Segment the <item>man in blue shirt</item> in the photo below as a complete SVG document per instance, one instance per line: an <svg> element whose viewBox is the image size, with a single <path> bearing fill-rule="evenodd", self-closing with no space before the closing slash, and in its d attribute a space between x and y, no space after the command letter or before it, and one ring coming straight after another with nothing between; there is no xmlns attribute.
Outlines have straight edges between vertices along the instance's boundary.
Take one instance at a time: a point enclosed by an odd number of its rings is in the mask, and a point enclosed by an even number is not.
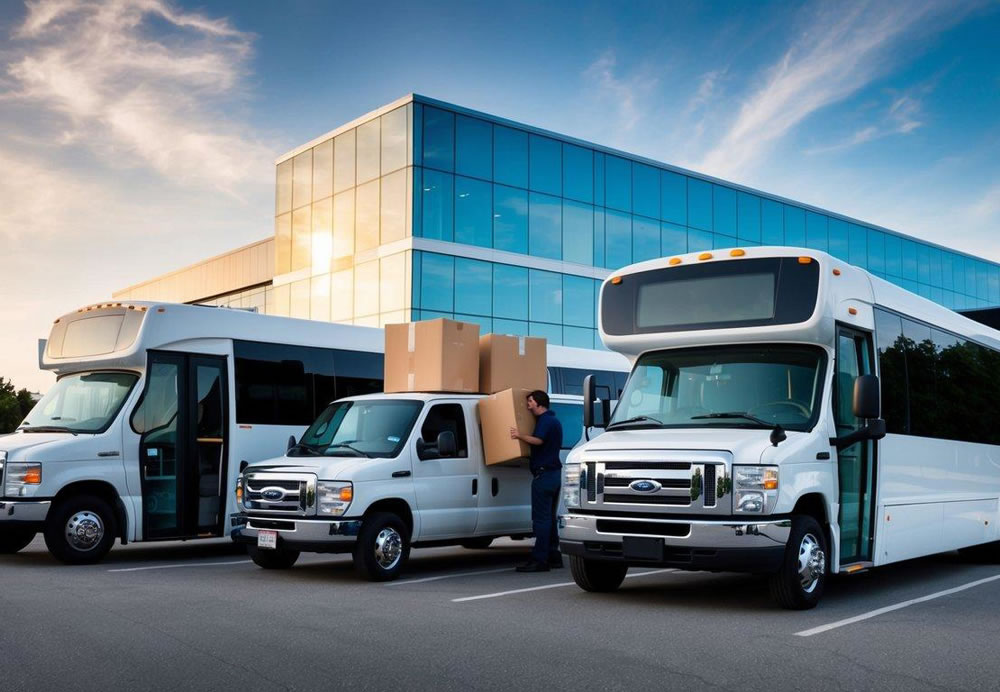
<svg viewBox="0 0 1000 692"><path fill-rule="evenodd" d="M522 434L515 428L510 429L511 439L518 439L531 445L529 468L534 477L531 488L532 506L532 520L535 542L531 561L517 567L518 572L542 572L554 567L563 567L562 557L558 550L559 542L556 517L561 487L561 467L560 454L563 436L562 426L555 414L549 409L550 401L546 392L537 389L527 396L527 408L537 418L532 436Z"/></svg>

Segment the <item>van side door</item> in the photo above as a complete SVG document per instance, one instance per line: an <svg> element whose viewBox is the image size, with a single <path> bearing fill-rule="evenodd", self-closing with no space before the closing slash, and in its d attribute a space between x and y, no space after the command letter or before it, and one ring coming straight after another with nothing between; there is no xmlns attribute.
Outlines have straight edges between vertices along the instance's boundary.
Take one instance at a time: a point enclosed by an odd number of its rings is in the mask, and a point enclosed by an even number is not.
<svg viewBox="0 0 1000 692"><path fill-rule="evenodd" d="M471 454L465 408L460 401L436 400L426 405L410 442L413 459L413 481L417 510L420 515L420 534L415 540L434 540L447 538L471 536L475 531L477 515L477 496L479 491L478 466L481 462L481 453ZM450 432L455 436L456 451L453 456L442 457L437 450L438 435L443 432Z"/></svg>

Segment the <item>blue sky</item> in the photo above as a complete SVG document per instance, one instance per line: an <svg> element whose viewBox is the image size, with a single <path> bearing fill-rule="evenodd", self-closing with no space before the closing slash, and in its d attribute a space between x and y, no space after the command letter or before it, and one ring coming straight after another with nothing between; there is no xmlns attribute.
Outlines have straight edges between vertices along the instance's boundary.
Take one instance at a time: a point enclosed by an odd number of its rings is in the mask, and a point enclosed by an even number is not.
<svg viewBox="0 0 1000 692"><path fill-rule="evenodd" d="M7 261L0 297L0 373L19 385L44 390L52 377L37 372L34 344L55 317L82 304L107 299L113 290L272 234L274 157L405 93L417 92L714 175L1000 261L1000 2L980 0L928 2L476 3L181 2L177 0L11 0L0 4L0 232Z"/></svg>

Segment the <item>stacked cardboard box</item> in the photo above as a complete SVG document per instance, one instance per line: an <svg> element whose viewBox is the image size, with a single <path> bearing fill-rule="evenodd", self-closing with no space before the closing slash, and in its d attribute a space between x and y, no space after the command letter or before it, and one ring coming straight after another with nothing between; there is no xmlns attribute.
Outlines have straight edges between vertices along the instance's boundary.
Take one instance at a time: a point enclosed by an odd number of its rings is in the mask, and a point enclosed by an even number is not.
<svg viewBox="0 0 1000 692"><path fill-rule="evenodd" d="M480 390L489 395L478 402L486 465L516 462L530 455L530 445L510 437L510 429L514 426L520 433L529 435L534 431L535 419L527 408L527 396L534 390L547 390L546 339L492 334L480 337Z"/></svg>
<svg viewBox="0 0 1000 692"><path fill-rule="evenodd" d="M385 325L384 392L438 392L477 393L479 386L479 325L441 318L413 323Z"/></svg>

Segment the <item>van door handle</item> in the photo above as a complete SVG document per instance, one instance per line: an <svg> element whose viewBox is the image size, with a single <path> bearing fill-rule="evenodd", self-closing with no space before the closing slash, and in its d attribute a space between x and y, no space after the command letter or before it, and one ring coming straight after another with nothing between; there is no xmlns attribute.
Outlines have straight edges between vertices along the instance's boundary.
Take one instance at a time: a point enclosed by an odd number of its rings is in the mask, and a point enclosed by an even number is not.
<svg viewBox="0 0 1000 692"><path fill-rule="evenodd" d="M472 494L477 496L478 492L478 479L473 479L472 482Z"/></svg>
<svg viewBox="0 0 1000 692"><path fill-rule="evenodd" d="M397 471L392 473L392 477L395 478L409 477L411 475L411 471L407 470Z"/></svg>
<svg viewBox="0 0 1000 692"><path fill-rule="evenodd" d="M499 489L499 483L497 478L493 478L491 488L493 498L497 496Z"/></svg>

